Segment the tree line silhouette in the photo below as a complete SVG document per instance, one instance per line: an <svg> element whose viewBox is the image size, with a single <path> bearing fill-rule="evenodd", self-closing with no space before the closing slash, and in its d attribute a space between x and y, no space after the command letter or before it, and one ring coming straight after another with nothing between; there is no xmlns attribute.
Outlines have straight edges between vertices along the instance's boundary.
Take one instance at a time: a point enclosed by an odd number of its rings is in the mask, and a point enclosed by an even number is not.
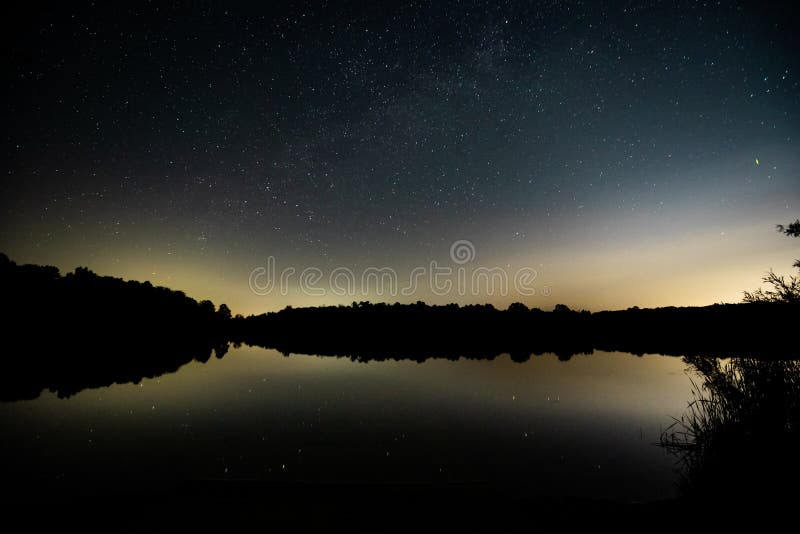
<svg viewBox="0 0 800 534"><path fill-rule="evenodd" d="M575 311L560 303L550 312L515 302L503 311L491 305L443 305L355 302L348 306L293 308L257 315L232 317L227 305L192 299L180 291L96 274L82 266L63 276L54 266L19 265L0 253L0 289L6 300L1 313L5 331L5 371L0 377L0 401L36 397L46 388L66 397L86 388L140 380L174 371L191 360L206 361L213 352L222 358L231 342L276 349L287 355L293 353L346 357L360 361L395 359L462 358L489 359L508 353L514 361L525 362L532 355L555 353L561 360L599 350L689 356L733 356L778 359L800 358L794 333L800 313L800 300L792 298L745 298L749 302L698 307L670 307L597 312ZM796 235L800 222L781 229L788 235Z"/></svg>
<svg viewBox="0 0 800 534"><path fill-rule="evenodd" d="M277 349L285 354L300 353L349 357L361 361L408 358L422 361L429 357L466 358L492 358L502 353L510 353L514 361L525 361L533 354L552 352L565 360L576 354L590 354L594 349L629 352L634 354L657 353L669 355L774 358L790 359L800 357L793 333L800 315L800 277L790 276L788 280L770 270L762 280L773 288L744 293L744 304L718 304L702 307L669 307L596 312L574 311L564 304L557 304L551 313L513 302L506 310L497 310L491 304L429 306L420 301L414 304L355 302L350 306L295 308L288 307L278 312L234 319L231 328L232 338L238 342ZM776 225L779 232L791 237L800 237L799 219L787 225ZM793 265L800 268L799 259Z"/></svg>
<svg viewBox="0 0 800 534"><path fill-rule="evenodd" d="M788 359L800 357L800 352L792 340L792 332L800 313L799 304L782 302L762 302L735 304L718 304L702 307L670 307L597 312L575 311L562 304L549 312L515 303L505 310L499 310L489 304L460 306L456 304L433 306L420 302L414 304L355 302L350 306L295 308L232 320L231 339L236 342L276 349L286 354L297 353L350 357L355 360L411 359L421 361L430 357L490 359L507 352L515 362L526 361L532 354L555 353L564 361L576 354L591 354L594 350L621 351L640 354L739 356Z"/></svg>
<svg viewBox="0 0 800 534"><path fill-rule="evenodd" d="M198 302L182 293L151 284L98 275L83 266L63 276L54 266L19 265L0 253L0 290L3 296L2 319L4 327L4 371L0 376L0 401L35 398L46 388L64 397L86 388L140 380L173 371L192 360L207 361L213 351L221 358L228 346L225 328L230 318L230 310L223 304L217 310L211 301Z"/></svg>

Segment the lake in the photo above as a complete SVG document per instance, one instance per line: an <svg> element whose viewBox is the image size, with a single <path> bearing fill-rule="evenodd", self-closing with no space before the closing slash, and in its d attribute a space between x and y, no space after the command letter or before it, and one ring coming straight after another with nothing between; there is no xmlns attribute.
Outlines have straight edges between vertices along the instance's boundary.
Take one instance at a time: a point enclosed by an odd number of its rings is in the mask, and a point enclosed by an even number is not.
<svg viewBox="0 0 800 534"><path fill-rule="evenodd" d="M676 497L676 458L658 445L662 430L683 413L691 396L691 384L682 359L676 357L597 352L563 361L548 353L518 364L504 354L493 360L357 361L342 358L281 354L272 350L242 346L204 364L193 360L174 373L129 384L84 390L64 400L47 391L34 400L1 403L3 477L28 487L93 493L104 488L135 488L145 491L175 487L191 482L354 484L377 483L515 488L531 495L641 502Z"/></svg>

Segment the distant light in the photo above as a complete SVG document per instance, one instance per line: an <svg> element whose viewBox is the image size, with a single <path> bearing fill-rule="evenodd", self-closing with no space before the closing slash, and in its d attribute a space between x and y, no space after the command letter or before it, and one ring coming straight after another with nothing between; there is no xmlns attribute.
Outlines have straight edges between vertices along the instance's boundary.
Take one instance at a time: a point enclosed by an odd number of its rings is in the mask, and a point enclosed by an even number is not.
<svg viewBox="0 0 800 534"><path fill-rule="evenodd" d="M759 159L757 158L755 158L755 163L758 167L759 165Z"/></svg>

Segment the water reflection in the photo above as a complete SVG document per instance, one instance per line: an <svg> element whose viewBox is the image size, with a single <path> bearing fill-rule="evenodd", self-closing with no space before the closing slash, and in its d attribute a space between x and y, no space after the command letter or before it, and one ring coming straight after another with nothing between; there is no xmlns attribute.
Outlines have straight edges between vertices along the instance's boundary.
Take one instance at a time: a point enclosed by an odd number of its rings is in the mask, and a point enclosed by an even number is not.
<svg viewBox="0 0 800 534"><path fill-rule="evenodd" d="M37 349L35 344L25 348L16 347L12 353L22 353L4 360L4 369L0 376L0 401L10 401L37 398L45 389L62 398L69 397L85 389L104 387L113 384L138 383L145 379L173 373L191 361L207 362L213 353L220 359L228 352L229 343L201 339L164 341L156 338L141 336L118 344L112 349L107 345L90 343L77 347L66 344L60 353L55 354L49 349L43 352Z"/></svg>
<svg viewBox="0 0 800 534"><path fill-rule="evenodd" d="M105 344L65 345L60 354L49 350L38 350L35 345L26 349L15 348L14 352L23 352L24 356L7 359L5 372L0 375L0 401L35 399L44 391L50 391L63 399L88 388L98 388L114 384L139 383L145 378L153 378L175 372L190 361L207 362L213 353L218 358L223 358L229 349L231 343L213 339L193 338L188 341L176 339L168 341L151 336L139 336L118 344L111 350ZM525 363L532 357L555 354L560 361L568 361L575 355L587 356L595 353L591 346L580 347L576 344L558 343L558 349L550 351L530 346L507 353L499 352L494 343L470 348L453 348L436 343L425 349L421 346L411 349L394 350L387 346L356 349L334 345L326 349L315 340L311 345L320 351L312 353L320 356L347 359L356 362L410 361L420 363L430 360L444 359L452 361L467 360L494 360L502 356L509 356L514 363ZM285 357L298 352L293 343L291 348L277 348ZM233 344L239 348L240 341Z"/></svg>
<svg viewBox="0 0 800 534"><path fill-rule="evenodd" d="M49 392L34 400L0 405L3 433L3 475L41 488L106 487L110 484L142 489L181 487L188 481L211 483L409 484L512 488L515 495L553 495L634 501L664 499L675 495L673 458L656 444L663 430L685 405L690 385L679 358L601 352L563 362L550 353L519 364L505 354L492 360L429 360L422 364L407 360L360 363L344 358L281 355L275 351L240 346L223 358L185 364L180 372L129 384L85 390L64 400Z"/></svg>

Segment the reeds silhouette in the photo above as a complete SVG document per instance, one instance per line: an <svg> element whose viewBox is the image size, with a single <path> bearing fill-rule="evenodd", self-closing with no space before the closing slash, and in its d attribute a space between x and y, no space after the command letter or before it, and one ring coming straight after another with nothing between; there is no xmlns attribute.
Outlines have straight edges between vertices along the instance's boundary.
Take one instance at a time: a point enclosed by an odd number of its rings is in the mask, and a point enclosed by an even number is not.
<svg viewBox="0 0 800 534"><path fill-rule="evenodd" d="M793 489L800 464L797 455L797 446L800 442L800 360L766 360L747 358L735 358L726 362L715 358L694 356L686 358L693 385L692 398L684 415L663 432L660 443L678 456L681 490L686 497L700 499L716 499L783 500L797 493Z"/></svg>

